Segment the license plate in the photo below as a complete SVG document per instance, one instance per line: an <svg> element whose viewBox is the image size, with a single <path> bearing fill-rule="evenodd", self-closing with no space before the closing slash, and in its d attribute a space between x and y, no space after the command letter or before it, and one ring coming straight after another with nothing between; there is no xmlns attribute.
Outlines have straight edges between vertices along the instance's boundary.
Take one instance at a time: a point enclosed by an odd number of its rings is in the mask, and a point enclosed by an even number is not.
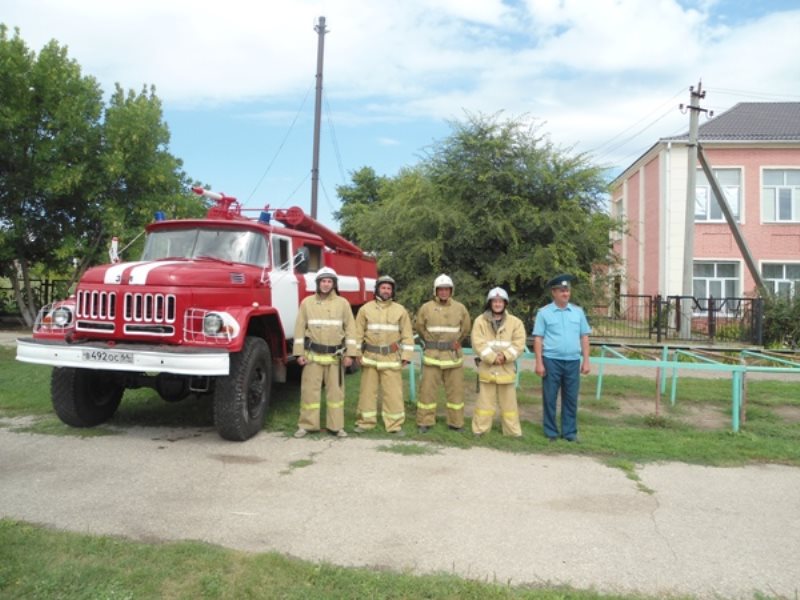
<svg viewBox="0 0 800 600"><path fill-rule="evenodd" d="M84 350L82 353L82 361L87 362L114 363L133 364L133 353L129 352L102 350Z"/></svg>

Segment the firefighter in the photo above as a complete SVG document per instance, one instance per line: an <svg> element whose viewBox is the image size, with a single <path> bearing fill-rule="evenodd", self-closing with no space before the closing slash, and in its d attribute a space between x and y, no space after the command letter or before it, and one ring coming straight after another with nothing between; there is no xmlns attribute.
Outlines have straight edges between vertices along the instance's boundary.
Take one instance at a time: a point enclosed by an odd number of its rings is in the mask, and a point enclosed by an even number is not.
<svg viewBox="0 0 800 600"><path fill-rule="evenodd" d="M509 299L507 292L498 286L488 292L485 312L475 319L471 334L471 341L478 365L479 393L472 421L472 429L475 436L480 436L491 430L493 419L499 402L503 435L522 437L516 394L516 360L521 357L525 349L525 330L522 321L508 312L507 308Z"/></svg>
<svg viewBox="0 0 800 600"><path fill-rule="evenodd" d="M328 431L340 437L347 437L344 427L344 369L350 366L356 353L355 324L350 302L338 295L338 277L336 272L328 267L323 267L316 273L316 293L304 299L300 306L295 326L293 352L297 357L297 363L303 367L301 383L301 404L298 428L293 437L302 438L310 432L320 431L321 392L324 384L326 401L326 424Z"/></svg>
<svg viewBox="0 0 800 600"><path fill-rule="evenodd" d="M402 428L405 418L402 387L402 368L412 360L414 350L411 320L405 308L394 301L396 293L396 284L392 278L384 275L376 279L374 300L363 305L356 316L356 348L362 373L355 432L360 433L374 429L377 424L377 400L379 388L382 394L382 417L386 431L400 436L404 435Z"/></svg>
<svg viewBox="0 0 800 600"><path fill-rule="evenodd" d="M422 376L419 400L417 404L416 421L419 433L425 433L435 424L438 390L443 385L446 393L447 425L452 430L463 431L464 418L463 371L463 354L461 348L462 341L469 335L471 324L470 316L465 306L452 298L454 286L450 276L442 274L435 279L433 286L434 298L422 305L416 316L415 328L424 346Z"/></svg>

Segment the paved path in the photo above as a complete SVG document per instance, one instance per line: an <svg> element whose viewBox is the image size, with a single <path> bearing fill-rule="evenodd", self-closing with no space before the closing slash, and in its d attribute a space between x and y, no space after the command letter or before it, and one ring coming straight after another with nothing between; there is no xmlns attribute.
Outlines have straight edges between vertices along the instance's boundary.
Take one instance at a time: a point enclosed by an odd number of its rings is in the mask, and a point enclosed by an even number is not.
<svg viewBox="0 0 800 600"><path fill-rule="evenodd" d="M310 560L423 573L444 572L496 582L568 584L612 593L689 594L701 597L752 598L754 591L796 599L800 583L800 468L772 465L737 468L712 468L669 463L644 466L638 470L642 483L654 492L645 494L622 472L591 459L571 456L515 455L484 449L431 448L437 453L413 457L379 450L395 442L354 439L294 439L266 432L243 444L224 442L209 430L133 428L114 436L82 439L11 432L0 427L0 515L85 533L122 535L143 541L195 539L253 552L276 551Z"/></svg>

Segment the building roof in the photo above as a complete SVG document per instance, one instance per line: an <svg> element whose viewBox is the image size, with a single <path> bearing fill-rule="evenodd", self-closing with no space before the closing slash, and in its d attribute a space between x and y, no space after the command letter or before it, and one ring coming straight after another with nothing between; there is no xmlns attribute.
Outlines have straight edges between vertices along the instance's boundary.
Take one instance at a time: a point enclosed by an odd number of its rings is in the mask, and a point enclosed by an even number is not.
<svg viewBox="0 0 800 600"><path fill-rule="evenodd" d="M773 141L786 141L795 142L800 141L800 102L745 102L736 104L732 108L700 125L698 129L698 137L700 141ZM688 141L688 133L673 137L661 138L661 142L678 141Z"/></svg>

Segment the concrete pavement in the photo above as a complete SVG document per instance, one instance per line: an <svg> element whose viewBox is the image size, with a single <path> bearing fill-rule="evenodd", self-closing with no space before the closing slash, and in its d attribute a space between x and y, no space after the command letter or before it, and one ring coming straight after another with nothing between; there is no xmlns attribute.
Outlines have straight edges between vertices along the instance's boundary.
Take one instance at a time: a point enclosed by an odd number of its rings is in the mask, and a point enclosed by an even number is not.
<svg viewBox="0 0 800 600"><path fill-rule="evenodd" d="M83 439L11 432L0 427L0 515L84 533L121 535L143 541L195 539L253 552L276 551L309 560L423 573L442 572L502 583L567 584L611 593L689 594L701 597L752 598L755 592L796 599L800 583L800 468L772 465L731 468L714 468L671 463L639 467L640 481L654 493L643 493L622 471L585 457L505 453L481 448L465 450L431 446L432 455L404 455L380 450L402 442L357 439L309 438L299 440L268 432L242 444L224 442L211 430L151 428L130 428L119 435Z"/></svg>

